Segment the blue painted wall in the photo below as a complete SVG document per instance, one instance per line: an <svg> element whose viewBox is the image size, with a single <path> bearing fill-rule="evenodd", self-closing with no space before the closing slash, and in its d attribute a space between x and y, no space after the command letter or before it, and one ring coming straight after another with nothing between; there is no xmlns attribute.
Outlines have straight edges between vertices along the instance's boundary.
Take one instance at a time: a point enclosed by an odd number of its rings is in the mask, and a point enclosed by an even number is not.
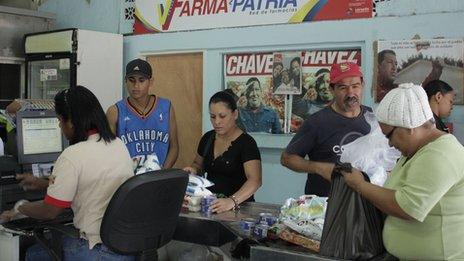
<svg viewBox="0 0 464 261"><path fill-rule="evenodd" d="M114 33L119 33L120 31L121 4L124 0L119 1L115 0L91 0L90 3L85 0L48 0L39 7L39 11L56 13L56 29L71 28L75 27L76 28Z"/></svg>
<svg viewBox="0 0 464 261"><path fill-rule="evenodd" d="M424 38L444 37L451 38L462 38L464 34L464 27L452 27L453 24L461 24L464 17L463 11L452 13L439 13L399 17L379 17L371 19L314 22L302 24L263 26L255 27L223 29L178 33L157 34L125 37L124 46L124 56L126 61L135 57L144 52L172 52L192 50L204 50L204 82L203 105L204 116L208 112L206 103L211 95L222 88L222 54L229 52L273 50L282 50L361 46L363 58L363 70L366 76L366 87L364 91L364 103L373 106L373 101L370 94L373 71L373 41L380 39L409 39L417 34ZM293 173L279 164L281 148L266 148L261 150L263 158L263 186L255 197L259 201L281 203L286 197L302 195L304 186L305 175ZM464 112L462 106L456 106L451 119L454 123L457 136L464 142L464 120L462 116ZM286 137L260 135L255 138L261 144L272 142L276 147L284 147L290 138ZM203 119L203 131L209 130L211 126L206 115Z"/></svg>
<svg viewBox="0 0 464 261"><path fill-rule="evenodd" d="M364 93L364 103L373 107L373 100L370 94L373 71L373 42L380 39L387 40L410 39L416 34L425 39L440 37L449 38L464 38L464 26L460 26L464 18L464 0L442 0L438 6L436 0L396 0L378 3L377 8L378 18L337 21L325 21L309 23L206 30L186 32L130 36L124 37L124 58L125 62L138 56L149 53L200 51L204 52L204 57L203 126L204 132L211 128L208 117L207 101L212 94L223 88L222 73L222 55L229 52L257 51L296 50L318 48L361 47L363 58L363 70L365 74L366 86ZM285 198L303 195L305 175L293 173L280 165L280 154L290 139L288 135L254 135L261 147L263 163L263 187L256 193L256 199L263 202L282 203ZM450 119L454 123L456 136L464 143L464 106L456 106ZM118 27L124 30L131 27L125 24ZM107 6L112 6L105 0ZM75 2L71 1L58 0L65 2ZM92 1L92 5L99 1ZM83 10L88 7L79 7Z"/></svg>

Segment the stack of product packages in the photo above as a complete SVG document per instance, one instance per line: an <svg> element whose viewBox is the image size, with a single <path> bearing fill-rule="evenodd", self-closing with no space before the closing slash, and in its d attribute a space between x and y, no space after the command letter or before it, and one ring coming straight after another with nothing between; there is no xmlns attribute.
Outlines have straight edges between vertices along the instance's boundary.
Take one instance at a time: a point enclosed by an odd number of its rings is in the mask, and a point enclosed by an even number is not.
<svg viewBox="0 0 464 261"><path fill-rule="evenodd" d="M200 176L191 174L189 176L189 180L186 191L186 197L184 198L183 207L187 209L192 212L197 212L201 211L203 213L207 214L211 214L210 204L216 199L213 193L206 188L213 186L214 184L210 181Z"/></svg>
<svg viewBox="0 0 464 261"><path fill-rule="evenodd" d="M251 218L242 219L240 223L241 228L244 234L248 236L260 239L266 238L271 239L282 239L307 248L315 252L319 251L320 243L326 208L327 197L319 197L312 195L304 195L297 199L289 198L281 208L279 219L270 213L261 213L257 219Z"/></svg>
<svg viewBox="0 0 464 261"><path fill-rule="evenodd" d="M245 218L240 221L240 225L242 232L245 236L254 237L259 239L268 238L272 239L277 237L278 226L279 226L278 222L278 218L271 213L262 212L264 213L260 213L258 219L252 218Z"/></svg>
<svg viewBox="0 0 464 261"><path fill-rule="evenodd" d="M281 208L280 218L283 225L285 225L278 236L282 239L304 247L316 252L319 252L320 244L326 211L327 205L327 197L320 197L313 195L304 195L296 199L290 198L285 201L285 203Z"/></svg>

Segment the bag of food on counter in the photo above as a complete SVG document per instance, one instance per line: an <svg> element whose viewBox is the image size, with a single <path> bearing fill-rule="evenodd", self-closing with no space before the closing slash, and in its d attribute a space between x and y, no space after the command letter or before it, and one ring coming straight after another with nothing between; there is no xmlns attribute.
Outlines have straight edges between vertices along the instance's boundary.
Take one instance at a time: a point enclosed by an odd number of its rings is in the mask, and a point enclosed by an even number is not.
<svg viewBox="0 0 464 261"><path fill-rule="evenodd" d="M199 212L201 209L201 201L203 197L199 196L192 196L186 195L184 198L183 204L182 207L187 209L191 212Z"/></svg>
<svg viewBox="0 0 464 261"><path fill-rule="evenodd" d="M294 221L289 219L285 220L283 220L283 224L287 226L296 232L305 236L311 239L313 239L319 241L321 240L324 222L324 218L314 218L316 219L306 220Z"/></svg>
<svg viewBox="0 0 464 261"><path fill-rule="evenodd" d="M323 228L320 251L320 254L327 256L351 260L367 260L382 255L385 251L382 239L382 231L384 218L381 212L373 205L346 184L342 174L334 170L331 179L331 189ZM365 176L366 181L369 181L368 175Z"/></svg>
<svg viewBox="0 0 464 261"><path fill-rule="evenodd" d="M291 198L287 199L281 208L280 219L284 224L296 232L312 239L320 241L321 239L322 231L327 203L327 197L320 197L313 195L304 195L296 199Z"/></svg>
<svg viewBox="0 0 464 261"><path fill-rule="evenodd" d="M382 186L386 180L387 176L387 172L392 170L395 165L397 160L402 154L394 148L389 146L389 141L382 132L373 112L366 112L364 116L371 127L370 133L357 139L350 143L343 145L342 153L339 160L344 163L351 163L352 166L364 172L369 176L371 183Z"/></svg>
<svg viewBox="0 0 464 261"><path fill-rule="evenodd" d="M319 197L315 195L303 195L296 199L290 198L286 200L284 204L281 208L280 216L281 220L289 219L298 221L303 220L309 220L317 218L324 218L327 204L327 197Z"/></svg>
<svg viewBox="0 0 464 261"><path fill-rule="evenodd" d="M186 194L190 196L199 196L201 197L208 196L212 195L212 192L206 188L214 185L214 183L213 183L207 179L197 175L191 174L189 174L189 179L186 191Z"/></svg>

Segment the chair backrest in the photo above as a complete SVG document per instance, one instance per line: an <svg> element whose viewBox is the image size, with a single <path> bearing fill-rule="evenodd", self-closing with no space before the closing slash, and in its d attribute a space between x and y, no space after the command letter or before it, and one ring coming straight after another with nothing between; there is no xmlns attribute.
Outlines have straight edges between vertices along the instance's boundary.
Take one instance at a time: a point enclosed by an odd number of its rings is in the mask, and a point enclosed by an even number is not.
<svg viewBox="0 0 464 261"><path fill-rule="evenodd" d="M103 243L113 251L120 254L133 255L139 254L145 251L156 249L166 244L172 239L177 223L188 181L188 175L185 171L177 169L169 169L150 172L132 177L122 184L114 194L105 212L101 226L100 233Z"/></svg>

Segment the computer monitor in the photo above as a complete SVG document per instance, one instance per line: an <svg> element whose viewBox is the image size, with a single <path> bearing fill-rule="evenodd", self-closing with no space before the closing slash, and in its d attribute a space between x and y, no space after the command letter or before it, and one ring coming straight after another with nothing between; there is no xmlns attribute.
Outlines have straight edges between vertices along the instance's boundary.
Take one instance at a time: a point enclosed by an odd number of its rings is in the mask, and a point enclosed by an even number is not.
<svg viewBox="0 0 464 261"><path fill-rule="evenodd" d="M67 140L61 132L58 118L53 110L44 110L42 111L23 111L17 112L16 118L17 132L18 163L23 164L54 162L68 144Z"/></svg>

